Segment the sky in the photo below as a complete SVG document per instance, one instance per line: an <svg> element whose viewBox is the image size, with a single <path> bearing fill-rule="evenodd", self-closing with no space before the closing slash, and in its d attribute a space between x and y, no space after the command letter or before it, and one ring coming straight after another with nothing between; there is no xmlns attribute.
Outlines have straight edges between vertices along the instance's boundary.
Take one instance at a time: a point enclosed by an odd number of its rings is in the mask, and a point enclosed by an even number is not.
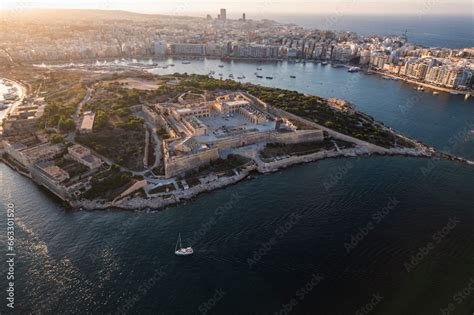
<svg viewBox="0 0 474 315"><path fill-rule="evenodd" d="M230 18L239 16L244 12L248 14L296 14L344 14L365 15L369 14L390 15L398 14L411 15L434 15L438 14L461 15L469 15L474 16L474 0L468 0L354 0L65 0L61 1L41 0L0 0L0 9L26 10L33 8L69 8L117 10L123 10L146 13L156 13L182 15L201 15L209 13L213 16L217 15L220 8L226 8Z"/></svg>

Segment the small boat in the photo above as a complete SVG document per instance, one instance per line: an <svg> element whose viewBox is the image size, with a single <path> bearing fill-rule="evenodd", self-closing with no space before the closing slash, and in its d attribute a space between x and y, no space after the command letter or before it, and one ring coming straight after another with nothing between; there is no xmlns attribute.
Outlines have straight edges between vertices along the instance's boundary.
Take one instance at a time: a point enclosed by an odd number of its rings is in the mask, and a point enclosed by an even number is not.
<svg viewBox="0 0 474 315"><path fill-rule="evenodd" d="M174 67L176 65L174 64L169 64L170 67Z"/></svg>
<svg viewBox="0 0 474 315"><path fill-rule="evenodd" d="M439 95L440 93L436 91L435 92L434 90L433 95Z"/></svg>
<svg viewBox="0 0 474 315"><path fill-rule="evenodd" d="M469 93L465 94L465 95L464 99L467 100L472 96L470 95L472 94Z"/></svg>
<svg viewBox="0 0 474 315"><path fill-rule="evenodd" d="M218 65L218 67L223 68L225 66L221 64L222 65Z"/></svg>
<svg viewBox="0 0 474 315"><path fill-rule="evenodd" d="M329 64L328 63L327 61L326 61L324 61L320 64L324 66Z"/></svg>
<svg viewBox="0 0 474 315"><path fill-rule="evenodd" d="M257 78L263 78L263 76L259 75L257 75Z"/></svg>
<svg viewBox="0 0 474 315"><path fill-rule="evenodd" d="M257 71L262 71L262 68L257 68Z"/></svg>
<svg viewBox="0 0 474 315"><path fill-rule="evenodd" d="M240 76L236 78L240 80L245 79L245 76Z"/></svg>
<svg viewBox="0 0 474 315"><path fill-rule="evenodd" d="M175 247L175 255L180 256L184 256L191 255L193 254L193 250L192 247L183 248L181 242L181 237L179 232L178 240ZM179 250L178 247L178 242L179 244Z"/></svg>
<svg viewBox="0 0 474 315"><path fill-rule="evenodd" d="M274 78L271 76L266 76L266 79L268 79L272 80Z"/></svg>
<svg viewBox="0 0 474 315"><path fill-rule="evenodd" d="M358 67L350 67L348 70L348 72L354 73L360 71L360 68Z"/></svg>
<svg viewBox="0 0 474 315"><path fill-rule="evenodd" d="M424 87L422 86L418 86L416 89L419 91L424 91Z"/></svg>
<svg viewBox="0 0 474 315"><path fill-rule="evenodd" d="M291 75L290 78L294 78L293 79L297 77L293 75Z"/></svg>
<svg viewBox="0 0 474 315"><path fill-rule="evenodd" d="M234 75L233 74L229 74L229 78L234 78Z"/></svg>
<svg viewBox="0 0 474 315"><path fill-rule="evenodd" d="M189 64L192 62L188 61L183 61L182 64Z"/></svg>

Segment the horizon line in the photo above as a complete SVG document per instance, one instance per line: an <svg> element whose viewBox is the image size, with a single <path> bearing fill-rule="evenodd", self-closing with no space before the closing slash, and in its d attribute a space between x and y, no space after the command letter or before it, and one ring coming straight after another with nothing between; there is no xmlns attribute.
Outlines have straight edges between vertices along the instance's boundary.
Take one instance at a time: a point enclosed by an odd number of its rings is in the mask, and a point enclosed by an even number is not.
<svg viewBox="0 0 474 315"><path fill-rule="evenodd" d="M193 16L196 15L206 15L210 13L207 11L184 12L179 15L172 11L165 11L161 12L155 11L138 11L126 9L90 8L83 8L77 7L73 8L69 7L52 7L10 8L6 8L0 7L0 12L4 11L6 12L13 11L17 13L25 13L29 11L56 11L60 10L71 11L90 11L113 12L121 12L148 15L162 15L171 16L194 17L202 17L200 16ZM227 14L236 15L243 13L247 13L247 15L255 14L259 16L266 15L272 16L279 15L291 16L300 15L304 15L308 16L315 15L326 15L337 14L337 12L330 11L326 12L316 12L312 13L302 12L290 12L286 13L282 12L281 13L273 12L266 13L249 11L234 13L231 12ZM418 13L393 13L369 12L367 13L348 13L343 16L405 16L409 17L421 15ZM423 14L420 16L459 16L472 17L472 14L468 13L439 13L436 12ZM251 19L251 16L246 18Z"/></svg>

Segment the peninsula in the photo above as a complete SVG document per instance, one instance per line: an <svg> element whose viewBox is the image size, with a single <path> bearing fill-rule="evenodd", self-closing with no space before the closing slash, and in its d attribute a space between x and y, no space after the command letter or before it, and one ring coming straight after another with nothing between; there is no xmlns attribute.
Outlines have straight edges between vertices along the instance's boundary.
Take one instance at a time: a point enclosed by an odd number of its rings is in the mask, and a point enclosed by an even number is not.
<svg viewBox="0 0 474 315"><path fill-rule="evenodd" d="M399 134L368 116L355 110L351 104L343 100L322 98L290 91L227 80L217 80L206 76L179 74L160 76L141 71L126 69L110 71L74 68L62 69L26 68L16 67L9 70L7 79L15 82L24 93L19 94L2 123L1 153L3 161L49 191L74 208L95 209L117 208L130 209L157 209L192 198L200 193L233 184L247 177L251 172L266 173L300 163L335 157L367 156L371 154L450 158L416 141Z"/></svg>

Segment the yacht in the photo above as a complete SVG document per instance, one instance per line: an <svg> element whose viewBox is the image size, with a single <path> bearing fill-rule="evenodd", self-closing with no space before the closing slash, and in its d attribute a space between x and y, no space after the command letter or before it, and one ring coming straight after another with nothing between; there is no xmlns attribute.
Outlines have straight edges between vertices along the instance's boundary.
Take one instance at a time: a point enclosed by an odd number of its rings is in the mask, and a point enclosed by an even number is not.
<svg viewBox="0 0 474 315"><path fill-rule="evenodd" d="M181 242L181 237L179 232L178 240L175 247L175 255L180 256L184 256L191 255L193 254L193 250L192 247L183 248ZM179 244L179 250L178 247L178 242Z"/></svg>
<svg viewBox="0 0 474 315"><path fill-rule="evenodd" d="M349 70L347 71L352 73L360 71L360 68L358 67L351 67L348 69Z"/></svg>

